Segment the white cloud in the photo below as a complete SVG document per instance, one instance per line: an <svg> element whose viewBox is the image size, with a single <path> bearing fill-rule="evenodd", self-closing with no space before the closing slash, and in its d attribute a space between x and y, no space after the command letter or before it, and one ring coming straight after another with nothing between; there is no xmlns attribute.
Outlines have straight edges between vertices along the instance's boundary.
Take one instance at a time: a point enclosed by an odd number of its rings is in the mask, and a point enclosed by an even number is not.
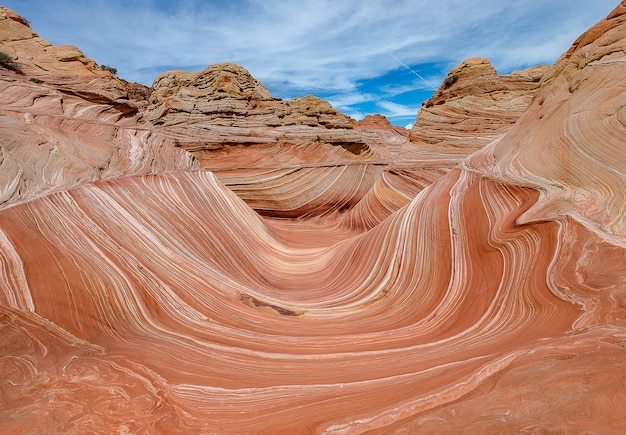
<svg viewBox="0 0 626 435"><path fill-rule="evenodd" d="M418 109L417 105L415 106L411 106L403 105L387 101L381 101L376 104L384 110L383 114L387 117L401 117L416 116Z"/></svg>
<svg viewBox="0 0 626 435"><path fill-rule="evenodd" d="M164 65L199 65L229 60L244 63L264 79L283 80L299 86L311 82L313 87L334 88L351 83L360 78L380 75L398 66L390 54L409 66L437 59L458 64L467 52L484 51L481 56L501 58L503 69L525 59L505 54L531 51L538 48L537 41L544 41L533 60L553 61L582 31L609 12L615 5L615 0L562 0L547 2L524 0L509 3L498 0L442 0L436 3L431 1L397 0L392 5L385 1L323 0L298 2L254 1L211 2L195 1L178 2L168 11L156 6L161 3L147 0L94 2L34 0L26 7L21 0L4 1L22 11L41 34L79 46L95 57L117 62L120 69L146 82L153 79L136 73L137 68Z"/></svg>
<svg viewBox="0 0 626 435"><path fill-rule="evenodd" d="M335 94L340 106L354 107L347 99L368 101L372 100L361 87L363 82L402 68L414 71L413 83L391 83L379 89L381 100L402 92L402 88L436 88L449 69L470 56L488 57L501 73L539 63L551 63L568 48L577 36L606 15L616 6L617 0L552 0L548 2L525 0L506 2L499 0L396 0L392 3L382 0L255 1L251 0L214 1L192 0L169 2L150 0L87 2L76 0L4 0L4 5L15 10L31 21L34 30L53 43L76 45L97 62L117 67L122 78L150 84L159 72L176 68L199 70L210 64L231 61L242 65L275 93L278 88L283 96L324 92L328 95ZM393 113L405 111L397 106Z"/></svg>
<svg viewBox="0 0 626 435"><path fill-rule="evenodd" d="M347 107L359 104L366 102L372 102L378 99L377 95L365 93L351 92L347 93L337 94L327 97L327 100L336 108Z"/></svg>
<svg viewBox="0 0 626 435"><path fill-rule="evenodd" d="M393 96L416 90L435 91L440 85L444 76L440 74L433 76L432 74L425 77L428 84L428 87L422 80L413 80L409 83L395 83L395 82L383 84L379 87L380 92L389 96Z"/></svg>

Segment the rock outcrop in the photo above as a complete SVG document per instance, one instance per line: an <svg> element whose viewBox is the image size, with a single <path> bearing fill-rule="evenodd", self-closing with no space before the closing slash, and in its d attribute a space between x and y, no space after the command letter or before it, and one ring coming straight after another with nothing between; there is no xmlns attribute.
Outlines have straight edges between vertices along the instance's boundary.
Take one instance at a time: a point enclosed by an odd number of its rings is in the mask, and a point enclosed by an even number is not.
<svg viewBox="0 0 626 435"><path fill-rule="evenodd" d="M224 165L231 169L237 162L241 167L252 166L246 163L250 156L240 157L242 147L253 145L258 153L264 154L264 158L254 162L254 168L260 165L275 166L281 164L303 164L340 162L351 159L355 162L386 159L382 142L375 134L368 135L362 132L354 132L351 120L324 101L311 95L286 101L273 98L267 89L240 66L228 64L213 65L198 73L190 73L182 71L167 72L157 78L154 83L146 118L162 130L177 138L180 146L194 153L206 169L222 169Z"/></svg>
<svg viewBox="0 0 626 435"><path fill-rule="evenodd" d="M14 58L14 68L0 68L0 117L2 124L0 131L0 208L89 182L124 176L166 172L199 168L191 155L178 148L165 136L156 132L150 124L144 121L137 105L128 99L127 83L98 68L94 62L83 57L77 48L54 46L38 37L30 28L25 20L8 9L0 8L0 51Z"/></svg>
<svg viewBox="0 0 626 435"><path fill-rule="evenodd" d="M543 74L528 109L489 143L454 167L447 166L445 149L423 151L439 177L415 189L419 169L403 167L404 136L381 123L367 127L365 138L376 136L368 155L351 153L330 141L317 144L326 154L307 167L308 149L291 148L293 167L266 159L264 138L278 131L285 135L324 127L298 124L304 109L271 98L260 84L232 65L216 67L218 74L171 75L169 80L196 79L213 90L198 100L198 85L156 87L146 117L119 110L112 100L97 103L80 94L63 93L63 111L54 105L55 85L29 82L29 75L1 69L3 146L39 186L14 189L0 212L0 430L9 433L421 433L487 432L492 433L596 432L619 433L626 425L626 391L622 387L626 368L626 237L624 231L626 66L626 1L578 39L570 50ZM302 197L296 218L270 219L252 210L282 206L266 204L270 193L245 199L220 181L229 177L232 184L276 192L276 198ZM233 164L217 160L218 172L198 169L190 153L172 145L175 140L197 156L200 150L189 144L196 133L196 141L227 148ZM294 123L263 127L245 95L274 108L288 106ZM72 178L76 160L86 167L108 162L99 177ZM44 151L50 143L64 150L68 164L54 163ZM379 143L392 157L389 164L374 165ZM363 131L352 124L328 128L357 135ZM247 113L226 115L215 108L229 106ZM324 207L307 199L315 195L331 199ZM25 182L22 176L0 180L5 185ZM204 167L213 163L199 154Z"/></svg>
<svg viewBox="0 0 626 435"><path fill-rule="evenodd" d="M137 98L139 93L145 93L145 87L139 84L127 82L116 78L107 67L103 67L85 56L77 47L67 45L59 46L42 39L31 29L28 21L6 8L0 7L0 51L13 60L13 64L17 67L16 78L28 78L31 82L50 86L63 93L79 96L92 102L114 105L119 111L137 113L137 106L144 106L143 97Z"/></svg>
<svg viewBox="0 0 626 435"><path fill-rule="evenodd" d="M440 178L451 169L459 164L469 155L504 135L525 111L540 86L540 79L548 67L540 66L500 76L487 59L473 58L452 69L432 98L424 102L410 131L409 140L403 143L384 179L379 182L380 195L373 189L360 207L375 210L394 210L404 205L421 190ZM370 225L378 223L380 218L365 217ZM377 204L386 203L385 208L366 203L371 200ZM363 222L361 210L355 213L357 220ZM351 218L352 226L356 222ZM395 198L392 203L388 198Z"/></svg>
<svg viewBox="0 0 626 435"><path fill-rule="evenodd" d="M155 80L146 118L181 147L193 153L205 169L213 170L217 177L256 210L265 215L277 217L323 217L328 221L329 215L353 228L370 228L404 205L420 191L458 164L468 155L504 134L524 111L533 96L544 68L538 67L500 77L486 59L470 59L450 72L440 89L418 114L418 119L409 136L404 128L392 126L380 115L357 122L340 113L326 102L310 95L285 101L273 98L267 89L242 67L233 64L213 65L198 73L179 71L165 73ZM449 77L462 77L451 84ZM421 135L431 141L419 140Z"/></svg>
<svg viewBox="0 0 626 435"><path fill-rule="evenodd" d="M455 154L465 157L503 135L525 111L539 86L541 78L548 66L532 68L506 75L500 76L488 60L481 58L471 58L451 70L442 84L432 97L424 103L411 130L411 144L420 150Z"/></svg>
<svg viewBox="0 0 626 435"><path fill-rule="evenodd" d="M219 179L259 212L274 217L313 217L351 208L370 190L398 153L406 135L389 127L355 128L355 122L332 107L329 103L311 95L286 101L277 99L245 69L233 64L213 65L198 73L179 71L165 73L156 79L145 116L161 132L167 135L181 147L192 153L205 169L212 170Z"/></svg>
<svg viewBox="0 0 626 435"><path fill-rule="evenodd" d="M542 193L541 200L520 218L520 223L541 220L552 220L565 216L571 216L616 244L626 240L626 150L624 143L626 120L626 77L624 73L626 54L624 50L626 7L623 2L609 17L581 36L574 44L545 74L544 84L529 108L505 136L468 162L471 166L483 158L496 159L491 173L495 177L538 190Z"/></svg>
<svg viewBox="0 0 626 435"><path fill-rule="evenodd" d="M65 45L56 46L40 38L31 28L27 20L8 9L0 8L0 40L2 44L2 51L12 57L19 62L20 69L30 76L35 77L44 74L99 77L111 77L110 72L100 69L95 62L85 57L77 47Z"/></svg>

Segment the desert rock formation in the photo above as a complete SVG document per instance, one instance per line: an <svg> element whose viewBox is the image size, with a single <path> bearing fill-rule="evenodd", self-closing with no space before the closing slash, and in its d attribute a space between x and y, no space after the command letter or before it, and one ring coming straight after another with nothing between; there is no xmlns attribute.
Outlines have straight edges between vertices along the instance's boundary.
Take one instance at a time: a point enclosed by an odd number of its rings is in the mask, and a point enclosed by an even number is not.
<svg viewBox="0 0 626 435"><path fill-rule="evenodd" d="M512 126L526 109L539 86L541 78L548 68L544 66L531 68L506 75L500 76L488 60L481 58L471 58L451 70L440 87L431 98L424 103L411 132L411 141L419 146L420 150L446 152L452 154L460 154L464 157L498 138Z"/></svg>
<svg viewBox="0 0 626 435"><path fill-rule="evenodd" d="M463 77L451 87L443 83L435 109L421 110L410 137L404 129L391 126L385 118L372 116L356 123L325 102L311 95L287 101L277 99L245 69L233 64L213 65L198 73L179 71L166 72L155 80L146 118L181 147L193 153L205 169L213 171L221 181L257 211L267 216L295 218L321 217L327 222L333 220L354 228L368 229L379 223L392 212L407 204L420 190L440 177L470 154L506 132L529 104L544 68L538 67L500 77L486 60L469 60L449 74ZM427 147L417 132L421 129L439 143L437 147ZM477 129L483 129L481 139L475 139ZM470 122L458 123L459 116L465 116ZM456 133L454 141L449 139L454 128ZM470 141L472 146L459 146ZM254 146L254 155L248 151Z"/></svg>
<svg viewBox="0 0 626 435"><path fill-rule="evenodd" d="M259 212L267 216L295 218L324 216L348 209L360 201L382 175L382 170L390 165L406 137L389 125L381 125L368 129L355 127L355 122L332 107L329 103L311 95L285 101L272 97L268 90L241 67L233 64L213 65L198 73L179 71L168 72L155 79L146 118L181 147L191 152L205 169L213 171L219 179Z"/></svg>
<svg viewBox="0 0 626 435"><path fill-rule="evenodd" d="M129 175L136 175L199 168L193 157L178 148L165 136L155 131L152 125L145 121L136 104L128 98L127 83L98 68L95 62L83 57L78 48L53 46L39 38L30 28L25 20L3 7L0 11L0 51L14 58L18 71L3 69L0 78L0 115L2 122L0 133L0 206L5 206L89 182Z"/></svg>
<svg viewBox="0 0 626 435"><path fill-rule="evenodd" d="M249 165L241 148L252 145L267 152L263 159L253 163L255 168L264 165L342 162L352 156L360 156L378 159L385 158L382 152L376 152L368 142L381 142L377 137L355 132L350 119L333 108L330 104L311 95L286 101L273 98L267 89L243 68L233 64L211 65L199 73L176 71L164 73L155 80L146 117L151 122L178 139L181 147L193 152L206 168L212 170L235 166L233 159L242 159L241 166ZM296 150L292 150L294 141L302 145Z"/></svg>
<svg viewBox="0 0 626 435"><path fill-rule="evenodd" d="M472 129L484 115L486 141L459 149L462 130L424 119L415 123L439 132L424 146L427 135L414 126L409 138L376 118L358 125L315 97L279 102L243 69L229 63L197 73L171 72L157 79L147 109L130 98L126 83L90 67L87 60L72 73L52 66L41 72L27 42L36 38L23 19L1 8L1 50L10 48L23 73L0 68L1 177L0 236L0 431L7 433L475 433L619 433L626 425L626 240L624 224L626 181L626 2L581 37L551 68L518 73L521 84L497 91L501 103L490 112L479 83L469 86L459 77L432 107L450 113L466 102ZM470 60L459 68L490 68L484 61ZM364 145L360 154L348 149L355 143Z"/></svg>

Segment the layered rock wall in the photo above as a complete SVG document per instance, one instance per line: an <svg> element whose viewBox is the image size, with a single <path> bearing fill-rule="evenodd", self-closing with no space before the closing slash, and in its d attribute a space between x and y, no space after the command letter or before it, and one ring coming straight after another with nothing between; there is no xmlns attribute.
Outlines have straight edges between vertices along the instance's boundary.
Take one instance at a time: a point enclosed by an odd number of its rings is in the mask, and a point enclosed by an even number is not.
<svg viewBox="0 0 626 435"><path fill-rule="evenodd" d="M30 28L25 20L6 8L0 8L0 51L14 57L14 69L4 67L0 69L0 116L2 123L0 134L0 207L25 201L59 190L63 190L89 182L131 175L199 169L192 155L176 147L174 143L143 120L137 104L130 99L127 91L128 83L113 77L81 54L77 48L54 46L38 37Z"/></svg>

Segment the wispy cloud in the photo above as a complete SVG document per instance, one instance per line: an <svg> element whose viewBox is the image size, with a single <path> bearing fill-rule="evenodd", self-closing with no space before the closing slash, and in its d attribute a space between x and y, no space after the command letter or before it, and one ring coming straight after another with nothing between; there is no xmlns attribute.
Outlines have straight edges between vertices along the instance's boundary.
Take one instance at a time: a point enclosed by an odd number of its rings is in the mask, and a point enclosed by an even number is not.
<svg viewBox="0 0 626 435"><path fill-rule="evenodd" d="M198 70L207 65L229 61L241 64L278 96L287 97L309 93L331 96L341 106L360 112L358 104L376 105L390 116L406 112L404 103L393 100L394 96L416 90L433 92L449 68L472 56L488 57L501 73L540 63L551 63L587 28L608 14L617 5L617 0L554 0L547 2L528 0L505 2L498 0L396 0L392 2L380 0L362 1L358 0L272 1L241 0L221 1L186 0L171 2L159 0L109 0L105 2L87 2L80 0L4 0L4 5L15 10L30 20L35 31L53 43L76 45L97 62L116 66L121 77L149 85L158 74L172 68ZM395 71L395 82L372 85L371 80L388 77Z"/></svg>
<svg viewBox="0 0 626 435"><path fill-rule="evenodd" d="M388 101L381 101L376 103L387 113L392 117L404 117L415 116L418 108L417 105L403 105Z"/></svg>

